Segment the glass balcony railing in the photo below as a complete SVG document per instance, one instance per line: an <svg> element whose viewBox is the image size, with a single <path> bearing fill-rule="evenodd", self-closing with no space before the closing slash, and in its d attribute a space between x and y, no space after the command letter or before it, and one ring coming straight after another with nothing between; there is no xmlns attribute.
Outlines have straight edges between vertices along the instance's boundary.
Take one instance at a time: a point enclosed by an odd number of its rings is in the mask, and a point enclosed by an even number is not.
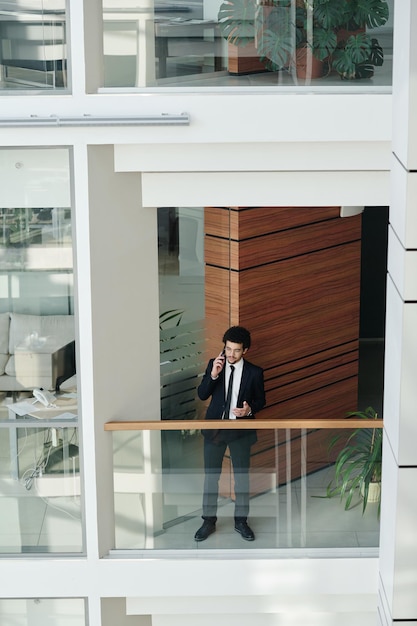
<svg viewBox="0 0 417 626"><path fill-rule="evenodd" d="M209 2L201 0L103 0L104 87L142 88L153 87L217 88L244 87L261 88L275 86L282 88L311 87L335 90L387 90L392 84L393 0L377 0L365 10L348 0L330 0L326 3L309 0L241 0Z"/></svg>
<svg viewBox="0 0 417 626"><path fill-rule="evenodd" d="M50 89L54 90L67 87L66 7L66 0L0 0L0 88L9 90L22 89Z"/></svg>
<svg viewBox="0 0 417 626"><path fill-rule="evenodd" d="M114 457L115 550L221 550L322 549L341 550L379 548L379 518L380 484L369 483L369 470L376 468L376 476L380 479L382 444L382 420L347 419L341 420L256 420L231 423L199 420L187 421L168 420L157 422L112 422L105 425L106 430L113 432ZM256 425L257 441L252 450L249 477L249 511L248 522L255 535L255 542L246 542L234 531L235 495L233 469L227 449L219 483L216 532L203 541L196 542L193 536L202 523L202 502L205 479L203 455L204 441L201 428L220 433L226 428L242 428L248 429ZM349 452L346 466L342 463L340 453L346 448Z"/></svg>

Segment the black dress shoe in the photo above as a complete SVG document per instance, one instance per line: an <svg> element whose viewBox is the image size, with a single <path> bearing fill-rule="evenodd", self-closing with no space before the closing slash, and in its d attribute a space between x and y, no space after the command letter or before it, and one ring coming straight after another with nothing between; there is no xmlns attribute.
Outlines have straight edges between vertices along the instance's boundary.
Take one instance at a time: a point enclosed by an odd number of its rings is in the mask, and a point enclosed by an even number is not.
<svg viewBox="0 0 417 626"><path fill-rule="evenodd" d="M242 538L248 541L252 541L255 539L255 535L251 529L248 525L246 521L236 521L235 524L235 530L239 533L241 534Z"/></svg>
<svg viewBox="0 0 417 626"><path fill-rule="evenodd" d="M216 527L214 522L210 520L205 520L201 527L196 532L194 537L195 541L203 541L208 538L208 536L214 532L215 532Z"/></svg>

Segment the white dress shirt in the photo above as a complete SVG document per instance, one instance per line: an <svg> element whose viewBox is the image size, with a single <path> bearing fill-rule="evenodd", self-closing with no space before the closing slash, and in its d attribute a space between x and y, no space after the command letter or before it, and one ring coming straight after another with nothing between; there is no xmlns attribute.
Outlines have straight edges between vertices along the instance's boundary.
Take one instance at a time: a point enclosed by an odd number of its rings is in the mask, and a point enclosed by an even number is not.
<svg viewBox="0 0 417 626"><path fill-rule="evenodd" d="M229 419L236 419L236 417L233 413L232 410L237 407L238 396L240 388L241 381L243 369L243 365L244 361L242 357L235 365L234 366L234 372L232 393L232 397L230 406ZM226 365L225 378L225 398L227 392L230 375L231 371L230 365L227 361Z"/></svg>

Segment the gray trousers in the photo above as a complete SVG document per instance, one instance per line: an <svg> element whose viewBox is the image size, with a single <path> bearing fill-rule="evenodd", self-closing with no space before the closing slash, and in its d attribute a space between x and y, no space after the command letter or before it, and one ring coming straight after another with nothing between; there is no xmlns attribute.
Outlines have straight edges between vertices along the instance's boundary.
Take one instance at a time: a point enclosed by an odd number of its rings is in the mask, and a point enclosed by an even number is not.
<svg viewBox="0 0 417 626"><path fill-rule="evenodd" d="M221 473L223 458L228 446L233 466L234 479L235 501L235 509L234 514L235 520L242 521L246 521L249 511L249 477L250 451L253 440L252 435L247 435L227 443L223 442L215 443L207 439L204 440L204 459L205 473L203 503L203 519L217 520L217 506L219 481Z"/></svg>

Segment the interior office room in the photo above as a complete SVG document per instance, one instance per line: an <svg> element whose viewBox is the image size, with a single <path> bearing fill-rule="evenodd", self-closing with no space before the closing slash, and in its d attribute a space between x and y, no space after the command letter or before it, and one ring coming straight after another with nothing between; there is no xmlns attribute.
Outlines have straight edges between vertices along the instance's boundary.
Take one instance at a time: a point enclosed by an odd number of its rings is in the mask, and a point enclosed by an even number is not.
<svg viewBox="0 0 417 626"><path fill-rule="evenodd" d="M312 77L313 59L324 55L323 47L314 48L315 8L333 3L295 0L253 5L248 15L252 68L232 68L233 44L224 37L224 8L207 3L140 3L136 0L22 0L0 3L1 70L0 213L0 618L5 624L203 626L208 623L322 626L412 624L417 618L416 585L415 407L415 225L414 32L417 28L416 1L381 2L380 15L352 36L368 55L349 78L341 63L346 61L340 17L329 36L320 76ZM265 370L266 405L256 418L258 439L251 457L250 523L257 539L246 543L233 529L234 483L230 458L223 460L217 532L199 544L193 538L202 518L201 499L204 479L201 426L207 405L195 393L209 358L220 352L222 333L232 323L249 327L253 341L248 358ZM339 453L329 443L338 434L344 443L353 434L357 443L382 444L382 476L375 497L354 485L350 502L333 488ZM305 23L313 52L303 79L294 70L295 48ZM282 66L266 55L268 42L291 25ZM372 407L374 422L348 419Z"/></svg>

